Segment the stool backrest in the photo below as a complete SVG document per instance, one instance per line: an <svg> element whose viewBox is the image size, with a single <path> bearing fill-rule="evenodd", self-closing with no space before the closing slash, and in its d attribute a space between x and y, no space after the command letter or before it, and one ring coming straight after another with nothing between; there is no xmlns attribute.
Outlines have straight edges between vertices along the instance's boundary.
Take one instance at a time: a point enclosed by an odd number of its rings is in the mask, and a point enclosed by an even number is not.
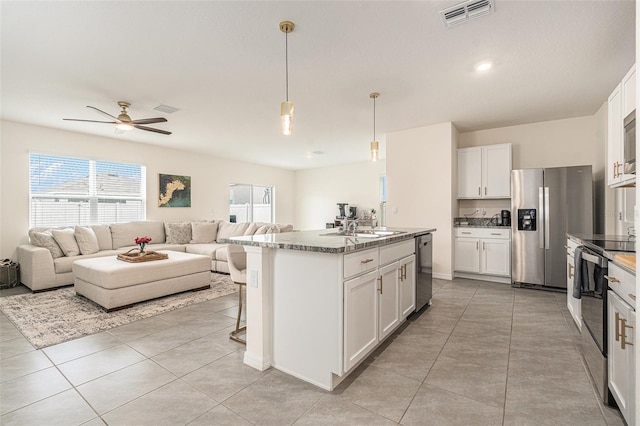
<svg viewBox="0 0 640 426"><path fill-rule="evenodd" d="M241 283L246 283L246 253L243 246L234 244L227 244L227 260L231 277L234 282Z"/></svg>

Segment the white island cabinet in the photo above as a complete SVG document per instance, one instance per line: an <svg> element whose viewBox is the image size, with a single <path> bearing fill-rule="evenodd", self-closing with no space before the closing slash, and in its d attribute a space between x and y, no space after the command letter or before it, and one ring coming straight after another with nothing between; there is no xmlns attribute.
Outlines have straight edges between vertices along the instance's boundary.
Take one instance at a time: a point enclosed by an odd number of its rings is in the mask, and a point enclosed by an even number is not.
<svg viewBox="0 0 640 426"><path fill-rule="evenodd" d="M401 228L405 232L394 236L379 238L361 238L351 239L321 235L323 231L308 231L258 236L233 238L228 242L244 244L247 254L247 349L245 353L245 363L262 370L272 367L331 391L415 310L415 236L435 231L422 229Z"/></svg>

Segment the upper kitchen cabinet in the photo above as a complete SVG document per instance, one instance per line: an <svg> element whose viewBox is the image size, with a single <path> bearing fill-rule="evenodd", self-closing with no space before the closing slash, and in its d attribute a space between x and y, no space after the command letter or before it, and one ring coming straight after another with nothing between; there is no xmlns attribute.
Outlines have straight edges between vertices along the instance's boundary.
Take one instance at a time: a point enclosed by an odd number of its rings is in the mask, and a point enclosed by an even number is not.
<svg viewBox="0 0 640 426"><path fill-rule="evenodd" d="M458 198L472 199L491 198L510 198L510 176L512 164L511 144L498 144L479 147L461 148L457 150L458 164Z"/></svg>
<svg viewBox="0 0 640 426"><path fill-rule="evenodd" d="M624 186L635 183L635 174L624 174L624 118L630 113L635 110L635 90L636 86L635 77L635 64L621 82L614 90L608 98L608 146L607 181L609 186L614 187Z"/></svg>

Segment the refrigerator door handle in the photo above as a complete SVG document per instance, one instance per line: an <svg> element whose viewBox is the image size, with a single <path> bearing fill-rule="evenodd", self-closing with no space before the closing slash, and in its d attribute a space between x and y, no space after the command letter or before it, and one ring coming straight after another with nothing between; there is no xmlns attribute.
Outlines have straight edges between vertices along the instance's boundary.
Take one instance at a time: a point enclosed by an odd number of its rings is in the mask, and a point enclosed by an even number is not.
<svg viewBox="0 0 640 426"><path fill-rule="evenodd" d="M544 249L549 249L549 243L550 239L549 230L550 229L549 222L550 218L549 193L549 187L545 187L544 192L545 203L544 204L544 223L545 245Z"/></svg>
<svg viewBox="0 0 640 426"><path fill-rule="evenodd" d="M547 224L541 221L537 221L540 225L540 229L538 230L539 242L539 247L543 250L545 247L545 240L544 242L545 234L545 228ZM545 207L544 189L543 187L539 187L538 195L539 201L538 207L540 212L543 212Z"/></svg>

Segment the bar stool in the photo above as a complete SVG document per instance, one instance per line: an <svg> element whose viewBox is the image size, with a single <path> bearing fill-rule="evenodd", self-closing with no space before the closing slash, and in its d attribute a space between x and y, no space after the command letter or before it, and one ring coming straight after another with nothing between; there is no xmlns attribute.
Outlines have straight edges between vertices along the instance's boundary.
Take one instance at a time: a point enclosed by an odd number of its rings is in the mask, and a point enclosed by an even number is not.
<svg viewBox="0 0 640 426"><path fill-rule="evenodd" d="M231 331L229 335L230 339L246 345L246 341L236 335L246 330L246 325L240 327L243 299L243 286L246 290L246 253L244 250L243 246L234 244L227 244L227 260L230 272L230 275L233 282L239 286L238 295L238 311L235 330Z"/></svg>

